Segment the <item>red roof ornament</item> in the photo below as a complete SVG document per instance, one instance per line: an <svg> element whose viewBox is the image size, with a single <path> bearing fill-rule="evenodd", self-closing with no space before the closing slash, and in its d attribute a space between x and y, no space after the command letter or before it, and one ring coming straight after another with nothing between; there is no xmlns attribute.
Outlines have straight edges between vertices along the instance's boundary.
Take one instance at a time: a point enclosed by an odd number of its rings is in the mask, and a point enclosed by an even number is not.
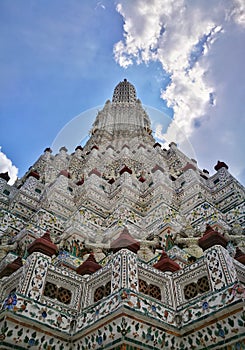
<svg viewBox="0 0 245 350"><path fill-rule="evenodd" d="M111 249L112 249L114 253L120 250L125 248L135 253L140 249L140 245L139 242L134 239L130 234L127 228L125 227L117 239L114 240L111 244Z"/></svg>
<svg viewBox="0 0 245 350"><path fill-rule="evenodd" d="M94 254L92 253L90 253L89 257L77 268L76 272L80 275L90 275L102 268L102 266L97 263L94 257Z"/></svg>
<svg viewBox="0 0 245 350"><path fill-rule="evenodd" d="M115 179L113 178L109 179L108 182L109 184L113 184L115 181Z"/></svg>
<svg viewBox="0 0 245 350"><path fill-rule="evenodd" d="M16 271L21 267L23 266L22 262L22 258L21 257L17 257L15 260L6 265L2 271L0 273L0 278L7 276L9 276Z"/></svg>
<svg viewBox="0 0 245 350"><path fill-rule="evenodd" d="M98 175L96 176L101 177L101 173L95 168L93 169L89 172L88 176L91 176L93 174Z"/></svg>
<svg viewBox="0 0 245 350"><path fill-rule="evenodd" d="M31 170L27 176L27 179L29 177L33 177L37 179L38 181L40 177L40 176L38 172L34 170L32 170L32 172Z"/></svg>
<svg viewBox="0 0 245 350"><path fill-rule="evenodd" d="M153 148L160 147L161 149L161 144L158 142L156 142L153 146Z"/></svg>
<svg viewBox="0 0 245 350"><path fill-rule="evenodd" d="M34 252L39 252L51 257L51 256L56 255L56 254L58 250L57 246L53 243L50 237L50 233L47 231L42 237L38 238L32 242L30 246L27 249L28 253L31 254Z"/></svg>
<svg viewBox="0 0 245 350"><path fill-rule="evenodd" d="M141 175L139 179L138 180L142 183L143 183L147 180Z"/></svg>
<svg viewBox="0 0 245 350"><path fill-rule="evenodd" d="M71 178L70 173L66 170L61 170L59 174L60 175L62 175L68 178Z"/></svg>
<svg viewBox="0 0 245 350"><path fill-rule="evenodd" d="M158 170L159 170L163 173L164 173L164 169L158 165L156 164L152 170L150 171L153 173L154 173Z"/></svg>
<svg viewBox="0 0 245 350"><path fill-rule="evenodd" d="M182 171L184 172L190 169L195 170L196 170L196 168L193 164L189 163L188 163L183 167Z"/></svg>
<svg viewBox="0 0 245 350"><path fill-rule="evenodd" d="M241 263L245 265L245 255L241 250L241 249L237 247L236 249L236 253L234 257L234 259L235 259Z"/></svg>
<svg viewBox="0 0 245 350"><path fill-rule="evenodd" d="M215 230L208 224L207 223L206 230L203 236L198 240L198 244L203 250L204 251L209 248L215 245L220 245L224 247L225 248L228 242L222 234Z"/></svg>
<svg viewBox="0 0 245 350"><path fill-rule="evenodd" d="M82 180L80 180L75 184L79 186L83 185L84 181L84 176L83 178L80 179Z"/></svg>
<svg viewBox="0 0 245 350"><path fill-rule="evenodd" d="M222 168L224 167L224 168L228 169L229 168L227 164L225 162L219 161L218 161L216 165L214 167L215 170L217 171Z"/></svg>
<svg viewBox="0 0 245 350"><path fill-rule="evenodd" d="M120 173L121 176L124 172L129 172L127 173L132 174L132 170L125 165L120 171L119 173Z"/></svg>
<svg viewBox="0 0 245 350"><path fill-rule="evenodd" d="M155 264L152 266L159 270L163 272L167 271L174 272L180 270L180 267L176 262L169 258L165 251L162 251L161 257L160 257L159 261Z"/></svg>

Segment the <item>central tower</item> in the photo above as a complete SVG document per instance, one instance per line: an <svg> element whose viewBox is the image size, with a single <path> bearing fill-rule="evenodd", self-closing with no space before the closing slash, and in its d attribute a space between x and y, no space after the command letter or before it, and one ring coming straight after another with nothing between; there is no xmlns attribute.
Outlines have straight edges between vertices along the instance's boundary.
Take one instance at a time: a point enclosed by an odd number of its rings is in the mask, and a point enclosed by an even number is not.
<svg viewBox="0 0 245 350"><path fill-rule="evenodd" d="M77 350L98 349L116 350L191 349L201 350L210 349L244 349L245 329L244 302L244 238L242 226L244 222L244 188L232 177L225 162L218 162L215 167L216 173L209 177L208 171L199 169L195 160L190 158L180 151L175 143L171 143L167 151L152 137L150 119L137 98L134 86L125 80L117 85L114 91L112 101L107 101L94 122L90 139L84 147L78 146L70 155L64 146L55 156L48 147L35 163L15 185L9 186L7 174L0 174L0 240L0 348L8 350L15 349Z"/></svg>
<svg viewBox="0 0 245 350"><path fill-rule="evenodd" d="M92 135L96 135L99 131L99 135L105 134L110 135L110 141L121 136L128 138L131 138L135 136L145 139L150 140L154 142L153 138L149 137L151 133L151 123L149 118L142 106L141 102L138 98L137 100L135 87L125 79L117 85L114 90L112 101L108 100L102 110L98 114L93 126Z"/></svg>

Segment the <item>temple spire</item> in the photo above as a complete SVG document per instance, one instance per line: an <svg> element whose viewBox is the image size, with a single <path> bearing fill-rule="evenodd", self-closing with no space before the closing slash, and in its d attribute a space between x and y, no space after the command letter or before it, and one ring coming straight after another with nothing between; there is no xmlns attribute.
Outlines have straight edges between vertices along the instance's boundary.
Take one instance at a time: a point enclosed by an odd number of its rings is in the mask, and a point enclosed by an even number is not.
<svg viewBox="0 0 245 350"><path fill-rule="evenodd" d="M151 123L149 117L143 107L140 100L137 99L135 87L125 79L121 82L115 87L112 99L112 103L109 99L106 103L103 109L99 112L93 125L92 134L93 136L99 131L106 132L112 135L116 133L117 139L121 135L127 136L131 133L136 133L139 138L139 133L142 135L151 135ZM132 136L130 134L130 139Z"/></svg>
<svg viewBox="0 0 245 350"><path fill-rule="evenodd" d="M124 80L124 81L119 83L115 88L114 91L112 101L114 103L125 103L123 102L130 103L135 103L136 101L136 90L134 86L125 79Z"/></svg>

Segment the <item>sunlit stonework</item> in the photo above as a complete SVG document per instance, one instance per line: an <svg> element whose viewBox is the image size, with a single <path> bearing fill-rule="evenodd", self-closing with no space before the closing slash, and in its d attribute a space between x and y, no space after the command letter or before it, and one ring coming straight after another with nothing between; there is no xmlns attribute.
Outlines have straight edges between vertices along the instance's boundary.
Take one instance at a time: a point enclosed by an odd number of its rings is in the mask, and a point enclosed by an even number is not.
<svg viewBox="0 0 245 350"><path fill-rule="evenodd" d="M189 158L172 142L166 150L153 138L150 119L136 95L135 87L125 79L116 86L113 96L98 113L91 130L90 138L84 147L79 146L70 155L64 145L55 156L48 147L41 156L13 186L8 185L8 174L0 174L0 198L1 204L0 221L0 278L1 318L0 349L46 349L50 350L125 349L245 349L244 273L244 187L228 172L228 166L222 161L217 162L214 175L210 177L207 170L199 169L196 160Z"/></svg>

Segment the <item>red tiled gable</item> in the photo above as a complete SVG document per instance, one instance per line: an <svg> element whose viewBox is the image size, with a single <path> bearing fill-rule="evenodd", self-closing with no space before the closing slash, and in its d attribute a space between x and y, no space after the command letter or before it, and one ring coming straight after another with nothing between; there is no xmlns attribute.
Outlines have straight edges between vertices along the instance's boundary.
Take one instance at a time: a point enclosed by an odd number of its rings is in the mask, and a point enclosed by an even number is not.
<svg viewBox="0 0 245 350"><path fill-rule="evenodd" d="M30 171L31 172L27 175L27 179L29 177L33 177L37 179L38 181L40 177L40 176L38 172L34 170Z"/></svg>
<svg viewBox="0 0 245 350"><path fill-rule="evenodd" d="M76 272L80 275L84 275L88 274L90 275L97 271L98 270L102 268L102 266L97 263L94 257L94 254L92 253L90 253L89 257L77 268Z"/></svg>
<svg viewBox="0 0 245 350"><path fill-rule="evenodd" d="M135 253L139 250L140 246L139 242L136 241L130 234L127 228L125 227L118 238L111 243L111 249L115 252L119 251L121 249L125 248Z"/></svg>
<svg viewBox="0 0 245 350"><path fill-rule="evenodd" d="M17 257L15 260L5 266L3 270L0 273L0 278L7 276L9 276L16 271L21 267L23 266L22 262L22 258L21 257Z"/></svg>
<svg viewBox="0 0 245 350"><path fill-rule="evenodd" d="M121 175L125 172L129 172L127 173L132 174L132 170L125 165L120 171L120 175Z"/></svg>
<svg viewBox="0 0 245 350"><path fill-rule="evenodd" d="M161 257L160 257L159 261L155 264L152 266L159 270L163 272L167 271L174 272L181 269L180 268L180 267L176 262L169 258L165 251L162 251Z"/></svg>
<svg viewBox="0 0 245 350"><path fill-rule="evenodd" d="M67 170L63 170L61 171L60 171L59 175L62 175L68 178L70 178L71 177L69 172Z"/></svg>
<svg viewBox="0 0 245 350"><path fill-rule="evenodd" d="M50 235L48 231L41 237L36 239L27 249L28 253L31 254L34 252L39 252L51 257L52 256L56 254L58 250L57 246L51 241Z"/></svg>
<svg viewBox="0 0 245 350"><path fill-rule="evenodd" d="M209 248L215 245L220 245L224 247L225 248L227 244L227 240L217 231L213 230L213 228L209 225L206 226L206 231L205 231L203 236L198 240L198 244L204 251Z"/></svg>
<svg viewBox="0 0 245 350"><path fill-rule="evenodd" d="M88 176L91 176L93 174L98 175L96 176L101 177L101 173L95 168L93 169L89 172Z"/></svg>
<svg viewBox="0 0 245 350"><path fill-rule="evenodd" d="M195 170L196 170L196 168L193 164L189 163L188 163L184 166L186 167L183 167L182 171L184 171L184 172L190 169Z"/></svg>
<svg viewBox="0 0 245 350"><path fill-rule="evenodd" d="M113 184L115 181L114 177L113 179L112 177L108 182L109 184Z"/></svg>
<svg viewBox="0 0 245 350"><path fill-rule="evenodd" d="M154 173L158 170L159 170L164 173L164 169L163 168L156 164L152 170L150 171L153 173Z"/></svg>
<svg viewBox="0 0 245 350"><path fill-rule="evenodd" d="M143 183L144 182L147 180L142 176L140 176L140 178L138 180Z"/></svg>

